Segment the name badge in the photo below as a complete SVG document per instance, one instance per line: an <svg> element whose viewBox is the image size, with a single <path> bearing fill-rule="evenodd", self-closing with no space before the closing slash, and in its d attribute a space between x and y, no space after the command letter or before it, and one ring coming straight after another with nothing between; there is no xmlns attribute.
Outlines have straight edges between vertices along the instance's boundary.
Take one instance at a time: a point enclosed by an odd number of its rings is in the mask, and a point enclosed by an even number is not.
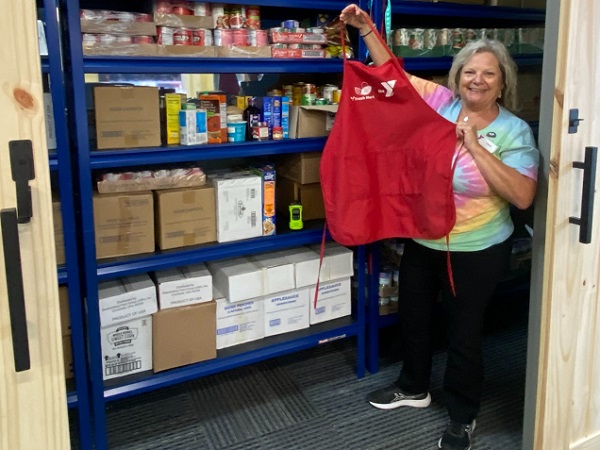
<svg viewBox="0 0 600 450"><path fill-rule="evenodd" d="M478 138L478 140L479 144L491 153L495 153L498 148L499 147L486 137L482 135L481 134Z"/></svg>

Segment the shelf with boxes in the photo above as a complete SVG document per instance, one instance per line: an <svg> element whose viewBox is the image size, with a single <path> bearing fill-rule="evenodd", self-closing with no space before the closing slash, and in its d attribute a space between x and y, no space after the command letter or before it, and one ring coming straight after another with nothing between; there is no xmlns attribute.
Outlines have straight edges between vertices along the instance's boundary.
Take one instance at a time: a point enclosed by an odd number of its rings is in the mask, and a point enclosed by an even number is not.
<svg viewBox="0 0 600 450"><path fill-rule="evenodd" d="M211 143L184 145L163 143L160 135L159 88L126 86L115 91L130 99L143 90L153 106L125 105L118 99L109 101L104 86L86 87L87 74L250 74L255 79L270 75L339 74L343 67L340 59L229 57L240 49L231 49L229 56L215 57L171 48L167 53L91 55L83 46L80 9L101 7L119 9L118 2L63 0L67 29L68 54L66 66L71 88L70 105L81 209L82 263L93 418L95 448L107 448L106 402L344 338L357 338L357 376L364 375L365 349L365 318L364 295L353 301L349 292L354 258L362 268L365 264L365 249L325 248L321 278L315 272L321 258L316 248L323 239L323 221L318 219L320 212L307 208L303 230L290 231L278 210L276 234L266 233L268 201L267 177L264 163L275 163L275 169L286 166L281 158L301 153L306 160L321 151L326 141L325 124L318 134L300 134L298 139L268 140L256 142ZM197 166L207 178L205 184L176 188L100 193L97 182L110 173L118 180L123 172L156 173L165 170L183 170ZM121 144L98 145L99 111L103 100L107 111L126 110L152 113L153 125ZM161 285L172 270L187 282L186 273L208 273L216 290L203 294L206 301L162 308ZM347 4L343 1L310 1L304 2L258 1L263 19L286 19L285 12L309 11L311 18L318 10L337 14ZM307 207L316 187L305 178L295 179L290 175L288 186L292 200L301 195ZM118 350L109 347L137 334L140 338L141 352L131 347L132 340ZM193 103L202 111L204 98L192 90L181 110ZM299 281L298 265L311 265L311 283ZM247 220L242 233L231 236L235 217ZM253 296L232 301L233 287ZM227 280L243 272L249 277L230 285ZM341 271L335 270L336 251L342 255ZM321 281L317 303L313 304L316 279ZM358 271L357 282L365 286L365 271ZM189 336L189 341L172 342L172 336ZM178 358L188 348L192 350L192 359ZM105 137L125 136L123 131L105 133ZM276 314L295 306L302 312ZM152 136L151 143L140 142L140 135ZM200 8L200 1L186 5Z"/></svg>
<svg viewBox="0 0 600 450"><path fill-rule="evenodd" d="M67 406L76 410L79 439L82 449L92 448L87 438L91 432L89 388L81 296L81 276L76 236L77 224L74 193L76 190L71 168L72 156L66 117L66 92L65 75L62 69L61 44L61 36L57 13L57 4L55 0L38 0L38 37L42 76L47 139L52 188L57 191L53 201L53 212L58 284L67 390Z"/></svg>
<svg viewBox="0 0 600 450"><path fill-rule="evenodd" d="M496 1L493 6L481 0L466 0L454 3L450 2L406 1L397 0L392 2L392 47L398 55L414 55L404 57L405 67L408 72L415 72L419 76L432 78L436 82L445 83L445 76L452 62L452 55L462 47L466 41L479 36L503 40L519 68L519 96L521 104L520 116L535 128L539 114L539 94L541 90L541 71L545 14L542 1ZM367 343L367 370L372 373L378 372L379 342L379 329L397 324L396 304L389 301L390 286L380 286L380 278L387 281L387 275L398 266L402 251L402 240L393 240L386 242L378 242L369 246L370 271L367 290ZM518 246L526 246L529 241L525 237L514 246L512 265L520 264L521 272L511 272L511 277L503 282L499 289L504 291L523 286L523 264L518 262L526 252L518 250ZM394 48L394 39L398 40L395 44L407 44ZM392 285L392 293L398 287Z"/></svg>

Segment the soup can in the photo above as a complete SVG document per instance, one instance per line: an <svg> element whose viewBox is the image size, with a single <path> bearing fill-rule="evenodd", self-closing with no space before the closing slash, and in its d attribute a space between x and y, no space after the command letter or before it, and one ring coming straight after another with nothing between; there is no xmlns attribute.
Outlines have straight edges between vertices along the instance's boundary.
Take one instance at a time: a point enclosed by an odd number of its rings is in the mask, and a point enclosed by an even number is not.
<svg viewBox="0 0 600 450"><path fill-rule="evenodd" d="M133 43L140 44L153 44L154 40L153 36L145 35L141 35L143 36L134 36L133 39Z"/></svg>
<svg viewBox="0 0 600 450"><path fill-rule="evenodd" d="M192 45L193 31L187 28L179 28L174 31L173 36L173 44L175 45L188 46Z"/></svg>
<svg viewBox="0 0 600 450"><path fill-rule="evenodd" d="M247 28L257 30L261 29L260 16L260 6L250 5L252 6L246 6L246 24Z"/></svg>
<svg viewBox="0 0 600 450"><path fill-rule="evenodd" d="M214 29L213 32L213 45L218 46L228 46L233 45L233 30L225 29Z"/></svg>
<svg viewBox="0 0 600 450"><path fill-rule="evenodd" d="M228 10L226 13L228 21L229 28L236 29L240 29L245 27L246 23L246 14L244 5L230 5Z"/></svg>
<svg viewBox="0 0 600 450"><path fill-rule="evenodd" d="M197 46L212 46L213 44L212 32L208 29L197 29L193 30L192 37L192 45Z"/></svg>
<svg viewBox="0 0 600 450"><path fill-rule="evenodd" d="M176 29L172 27L162 26L157 26L157 37L158 35L157 43L160 45L174 45L174 41L173 37Z"/></svg>
<svg viewBox="0 0 600 450"><path fill-rule="evenodd" d="M232 31L231 29L233 36L233 45L240 46L248 46L250 41L249 40L249 30L245 29L233 29Z"/></svg>
<svg viewBox="0 0 600 450"><path fill-rule="evenodd" d="M228 27L225 10L225 5L222 3L213 3L211 6L212 14L215 28L223 29Z"/></svg>
<svg viewBox="0 0 600 450"><path fill-rule="evenodd" d="M268 38L266 30L261 30L249 29L249 41L251 46L268 46Z"/></svg>

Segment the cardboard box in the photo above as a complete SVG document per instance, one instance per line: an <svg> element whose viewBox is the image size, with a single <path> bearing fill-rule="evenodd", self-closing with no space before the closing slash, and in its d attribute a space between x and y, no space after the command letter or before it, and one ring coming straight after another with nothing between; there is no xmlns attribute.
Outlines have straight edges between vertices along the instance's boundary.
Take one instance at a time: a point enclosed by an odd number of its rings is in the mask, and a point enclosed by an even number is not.
<svg viewBox="0 0 600 450"><path fill-rule="evenodd" d="M270 46L240 46L230 45L228 46L222 46L216 47L216 56L219 57L248 58L272 58L272 51Z"/></svg>
<svg viewBox="0 0 600 450"><path fill-rule="evenodd" d="M325 243L324 255L321 270L321 280L326 281L335 280L354 276L353 257L353 251L332 241L330 241ZM320 244L310 245L309 248L316 252L320 256Z"/></svg>
<svg viewBox="0 0 600 450"><path fill-rule="evenodd" d="M153 57L158 56L158 46L155 44L124 44L116 42L117 43L109 43L103 44L95 43L82 46L83 55L88 56L104 55L117 56L151 56Z"/></svg>
<svg viewBox="0 0 600 450"><path fill-rule="evenodd" d="M61 335L66 336L71 335L71 327L70 316L69 301L68 288L65 286L59 286L58 293L59 291L59 304L61 324Z"/></svg>
<svg viewBox="0 0 600 450"><path fill-rule="evenodd" d="M216 348L220 349L264 338L265 333L264 320L264 300L258 299L235 303L230 302L217 291L213 295L217 304L216 315Z"/></svg>
<svg viewBox="0 0 600 450"><path fill-rule="evenodd" d="M520 73L518 76L517 93L520 104L520 109L517 114L526 121L539 121L541 96L541 82L542 74L539 72L533 72L531 73Z"/></svg>
<svg viewBox="0 0 600 450"><path fill-rule="evenodd" d="M276 235L276 173L272 165L266 165L261 167L251 167L249 172L261 177L262 183L262 218L263 236Z"/></svg>
<svg viewBox="0 0 600 450"><path fill-rule="evenodd" d="M63 359L64 365L65 379L70 379L74 378L73 360L72 349L71 335L62 335L63 353Z"/></svg>
<svg viewBox="0 0 600 450"><path fill-rule="evenodd" d="M294 267L295 288L299 288L316 285L317 279L321 282L325 281L323 271L319 272L320 259L320 255L308 247L298 247L279 251L273 254L285 257Z"/></svg>
<svg viewBox="0 0 600 450"><path fill-rule="evenodd" d="M53 215L54 238L55 246L56 261L57 265L63 265L66 261L64 239L64 233L62 216L61 205L60 199L56 196L53 195L52 207Z"/></svg>
<svg viewBox="0 0 600 450"><path fill-rule="evenodd" d="M320 170L321 152L305 152L299 153L283 155L276 160L277 174L295 182L301 184L320 183Z"/></svg>
<svg viewBox="0 0 600 450"><path fill-rule="evenodd" d="M275 254L264 254L249 257L249 260L255 264L261 272L263 283L263 291L260 295L269 295L284 291L295 289L294 266L290 261L281 255Z"/></svg>
<svg viewBox="0 0 600 450"><path fill-rule="evenodd" d="M337 111L338 105L325 105L295 106L290 106L289 120L290 124L290 138L302 138L327 136L331 128L331 118ZM328 116L330 122L328 125Z"/></svg>
<svg viewBox="0 0 600 450"><path fill-rule="evenodd" d="M307 328L309 327L309 303L308 288L303 288L268 296L263 297L264 307L264 324L265 336L270 336Z"/></svg>
<svg viewBox="0 0 600 450"><path fill-rule="evenodd" d="M157 33L156 24L151 22L145 22L129 21L131 22L100 19L90 19L80 18L81 33L121 35L130 36L156 36Z"/></svg>
<svg viewBox="0 0 600 450"><path fill-rule="evenodd" d="M263 229L261 221L262 213L262 177L250 174L246 175L238 174L229 176L225 175L212 179L212 183L215 189L217 216L217 242L226 242L262 236Z"/></svg>
<svg viewBox="0 0 600 450"><path fill-rule="evenodd" d="M100 317L101 326L105 327L147 316L154 313L158 310L157 303L156 287L150 277L146 274L140 274L113 280L103 281L98 284L98 290Z"/></svg>
<svg viewBox="0 0 600 450"><path fill-rule="evenodd" d="M154 373L214 358L216 357L216 301L201 304L159 311L153 315L152 331L153 335L152 342L153 367Z"/></svg>
<svg viewBox="0 0 600 450"><path fill-rule="evenodd" d="M315 286L309 288L310 310L310 324L312 325L350 315L351 313L351 293L350 278L345 278L320 284L316 308L312 304L315 294Z"/></svg>
<svg viewBox="0 0 600 450"><path fill-rule="evenodd" d="M97 149L133 148L138 147L152 147L161 145L159 103L158 88L153 87L131 86L133 87L95 86L94 91L95 117L97 144Z"/></svg>
<svg viewBox="0 0 600 450"><path fill-rule="evenodd" d="M152 320L151 315L127 322L109 326L101 329L101 339L103 374L103 380L111 379L140 372L152 370Z"/></svg>
<svg viewBox="0 0 600 450"><path fill-rule="evenodd" d="M217 55L216 47L212 46L196 46L174 45L158 45L156 48L156 56L179 57L194 57L198 58L211 57L216 57Z"/></svg>
<svg viewBox="0 0 600 450"><path fill-rule="evenodd" d="M156 205L155 212L156 234L157 246L162 250L216 241L215 195L213 186L157 191L153 192Z"/></svg>
<svg viewBox="0 0 600 450"><path fill-rule="evenodd" d="M289 216L288 206L292 203L297 202L301 203L303 208L302 211L303 220L325 219L324 203L320 183L300 184L283 177L278 177L277 182L277 204L280 212L284 213L287 216Z"/></svg>
<svg viewBox="0 0 600 450"><path fill-rule="evenodd" d="M213 284L214 288L232 303L259 297L265 295L264 286L264 281L261 270L256 263L245 257L216 261L207 263L208 268L212 276Z"/></svg>
<svg viewBox="0 0 600 450"><path fill-rule="evenodd" d="M151 192L143 192L139 193L119 194L94 194L93 199L96 248L97 259L154 252L155 248L154 237L154 217L153 198Z"/></svg>
<svg viewBox="0 0 600 450"><path fill-rule="evenodd" d="M212 300L212 277L206 266L201 263L198 264L162 270L154 272L154 277L157 288L159 309L163 310L171 308L186 306L207 302Z"/></svg>

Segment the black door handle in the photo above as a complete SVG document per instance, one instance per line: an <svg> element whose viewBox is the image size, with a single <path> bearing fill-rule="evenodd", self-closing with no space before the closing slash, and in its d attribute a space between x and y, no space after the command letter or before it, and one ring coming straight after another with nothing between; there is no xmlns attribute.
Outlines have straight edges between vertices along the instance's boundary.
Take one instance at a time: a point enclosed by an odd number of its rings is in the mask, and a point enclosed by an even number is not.
<svg viewBox="0 0 600 450"><path fill-rule="evenodd" d="M15 371L22 372L30 369L30 357L24 295L18 226L18 222L16 208L0 210L0 219L4 252L4 257L8 298L12 337Z"/></svg>
<svg viewBox="0 0 600 450"><path fill-rule="evenodd" d="M593 217L593 208L595 192L596 165L597 163L597 152L598 148L589 146L585 151L585 158L584 162L578 161L573 162L573 168L584 169L581 203L581 216L578 218L570 216L569 222L580 226L579 242L589 244L591 240Z"/></svg>
<svg viewBox="0 0 600 450"><path fill-rule="evenodd" d="M28 223L32 216L32 212L31 189L29 185L29 181L35 178L32 143L30 140L9 141L9 149L12 178L16 185L17 213L17 217L18 223Z"/></svg>

